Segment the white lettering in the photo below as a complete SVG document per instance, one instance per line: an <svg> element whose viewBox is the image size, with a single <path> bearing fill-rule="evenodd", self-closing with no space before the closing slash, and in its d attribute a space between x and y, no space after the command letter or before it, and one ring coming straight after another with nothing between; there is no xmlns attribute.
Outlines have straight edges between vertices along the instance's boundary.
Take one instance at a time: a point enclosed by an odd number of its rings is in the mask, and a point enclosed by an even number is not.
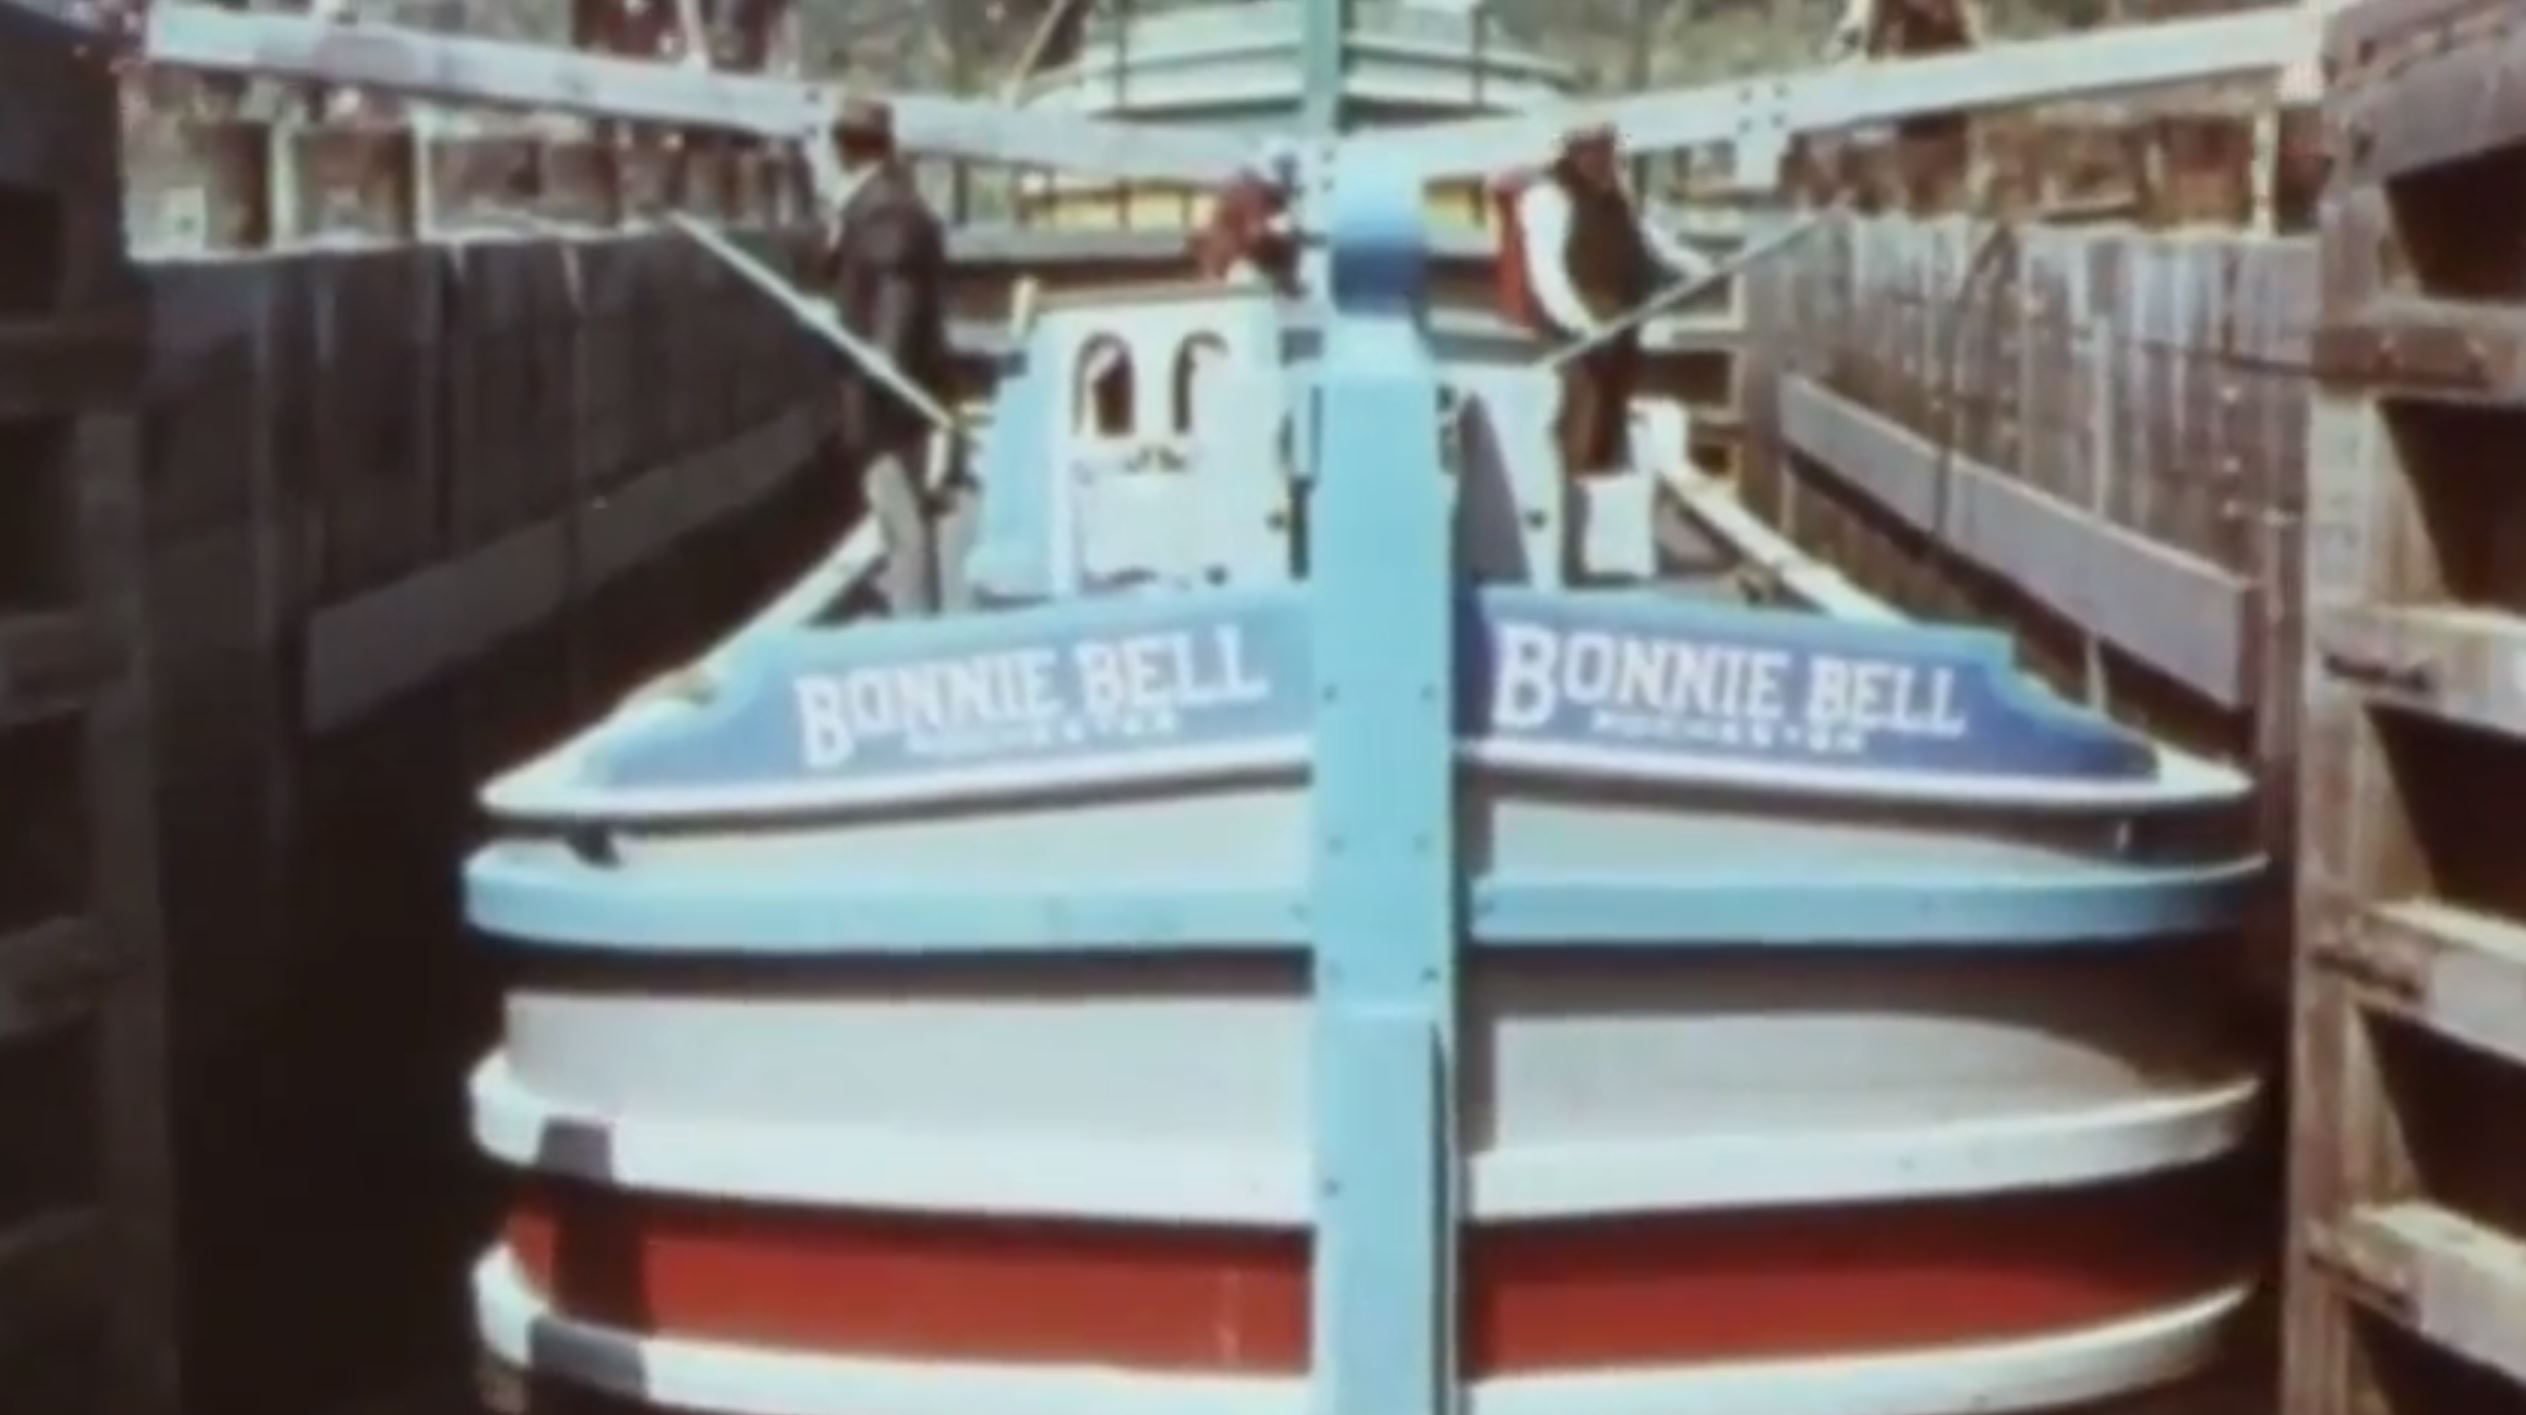
<svg viewBox="0 0 2526 1415"><path fill-rule="evenodd" d="M1849 668L1843 661L1819 655L1809 660L1808 691L1803 715L1811 727L1826 728L1836 726L1848 715L1849 685Z"/></svg>
<svg viewBox="0 0 2526 1415"><path fill-rule="evenodd" d="M1270 685L1251 673L1245 661L1242 628L1223 624L1214 630L1214 640L1218 650L1223 685L1222 701L1230 703L1253 703L1269 698Z"/></svg>
<svg viewBox="0 0 2526 1415"><path fill-rule="evenodd" d="M1542 625L1507 622L1495 629L1492 719L1497 731L1534 731L1548 723L1564 705L1589 710L1590 731L1626 738L1766 747L1782 740L1857 747L1872 732L1959 738L1969 735L1955 670L1886 659L1846 658L1744 644L1712 643L1586 629L1563 633Z"/></svg>
<svg viewBox="0 0 2526 1415"><path fill-rule="evenodd" d="M1014 691L1017 717L1037 723L1057 717L1061 710L1056 694L1054 672L1058 658L1051 650L1038 648L1020 651L1012 656L1013 673L1016 679Z"/></svg>
<svg viewBox="0 0 2526 1415"><path fill-rule="evenodd" d="M832 679L821 677L799 677L793 688L800 717L802 736L802 753L809 770L826 770L847 763L855 753L855 742L846 716L844 692Z"/></svg>
<svg viewBox="0 0 2526 1415"><path fill-rule="evenodd" d="M1554 670L1559 642L1550 630L1537 626L1501 623L1495 647L1498 659L1492 716L1495 727L1506 730L1531 730L1548 721L1556 705Z"/></svg>
<svg viewBox="0 0 2526 1415"><path fill-rule="evenodd" d="M1628 638L1619 644L1613 697L1620 702L1639 705L1654 711L1671 712L1674 706L1666 690L1668 686L1667 670L1677 655L1673 645L1650 639Z"/></svg>
<svg viewBox="0 0 2526 1415"><path fill-rule="evenodd" d="M1091 716L1105 717L1119 715L1124 709L1127 693L1126 668L1115 644L1083 641L1074 648L1074 668L1080 683L1084 711Z"/></svg>
<svg viewBox="0 0 2526 1415"><path fill-rule="evenodd" d="M1126 641L1121 649L1126 663L1127 703L1131 711L1148 711L1164 707L1168 701L1171 676L1179 681L1186 666L1180 652L1181 640L1143 636Z"/></svg>
<svg viewBox="0 0 2526 1415"><path fill-rule="evenodd" d="M1614 640L1602 633L1581 632L1570 636L1564 645L1563 690L1570 700L1580 706L1604 706L1612 699L1616 681L1616 646Z"/></svg>
<svg viewBox="0 0 2526 1415"><path fill-rule="evenodd" d="M1789 654L1778 650L1768 650L1751 655L1748 665L1744 707L1747 715L1766 723L1777 722L1785 713L1786 680L1791 664Z"/></svg>
<svg viewBox="0 0 2526 1415"><path fill-rule="evenodd" d="M1969 725L1956 701L1955 670L1946 666L1932 670L1930 701L1927 730L1934 735L1960 740L1969 734Z"/></svg>

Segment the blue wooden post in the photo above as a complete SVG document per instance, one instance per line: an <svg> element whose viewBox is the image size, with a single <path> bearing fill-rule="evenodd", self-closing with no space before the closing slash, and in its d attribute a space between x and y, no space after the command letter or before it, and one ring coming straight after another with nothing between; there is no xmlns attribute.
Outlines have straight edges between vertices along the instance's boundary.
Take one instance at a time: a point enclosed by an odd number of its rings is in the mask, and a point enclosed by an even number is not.
<svg viewBox="0 0 2526 1415"><path fill-rule="evenodd" d="M1302 81L1301 128L1311 136L1329 137L1341 131L1351 4L1346 0L1301 0L1300 66Z"/></svg>
<svg viewBox="0 0 2526 1415"><path fill-rule="evenodd" d="M1441 469L1436 418L1438 380L1419 326L1424 256L1419 176L1406 169L1353 156L1336 175L1331 278L1334 314L1323 361L1313 490L1310 600L1316 685L1312 918L1315 965L1314 1097L1319 1192L1314 1263L1314 1405L1318 1415L1439 1415L1454 1405L1456 1153L1451 1055L1460 913L1454 842L1454 577L1450 494Z"/></svg>

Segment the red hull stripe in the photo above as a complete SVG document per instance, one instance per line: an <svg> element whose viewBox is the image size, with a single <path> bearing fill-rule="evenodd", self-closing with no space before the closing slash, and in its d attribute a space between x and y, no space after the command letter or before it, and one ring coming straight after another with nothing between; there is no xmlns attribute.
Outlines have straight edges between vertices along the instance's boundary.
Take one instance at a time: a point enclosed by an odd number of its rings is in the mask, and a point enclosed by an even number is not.
<svg viewBox="0 0 2526 1415"><path fill-rule="evenodd" d="M1712 1361L1858 1355L2055 1334L2127 1318L2217 1290L2243 1271L2263 1239L2226 1176L2206 1173L2105 1190L1932 1205L1569 1222L1482 1231L1470 1240L1466 1280L1468 1365L1477 1375ZM845 1214L696 1203L546 1184L527 1192L511 1215L507 1241L529 1280L561 1314L632 1332L872 1358L1105 1364L1168 1371L1299 1373L1307 1363L1307 1249L1303 1235Z"/></svg>

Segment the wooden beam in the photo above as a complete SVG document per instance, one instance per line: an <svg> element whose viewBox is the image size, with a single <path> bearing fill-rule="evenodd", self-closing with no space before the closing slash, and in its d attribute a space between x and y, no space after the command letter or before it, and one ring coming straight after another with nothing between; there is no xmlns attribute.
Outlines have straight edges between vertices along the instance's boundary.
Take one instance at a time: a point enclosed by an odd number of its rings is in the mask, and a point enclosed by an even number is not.
<svg viewBox="0 0 2526 1415"><path fill-rule="evenodd" d="M116 656L81 613L69 610L0 616L0 727L75 711L91 688L115 668Z"/></svg>
<svg viewBox="0 0 2526 1415"><path fill-rule="evenodd" d="M0 1040L21 1035L92 1013L100 1003L111 974L111 959L104 937L91 921L64 917L0 936Z"/></svg>
<svg viewBox="0 0 2526 1415"><path fill-rule="evenodd" d="M1819 613L1850 622L1894 624L1905 622L1900 612L1851 583L1839 571L1803 551L1748 510L1730 487L1681 463L1663 473L1662 481L1690 517L1726 544L1758 578L1769 581L1799 603Z"/></svg>
<svg viewBox="0 0 2526 1415"><path fill-rule="evenodd" d="M1781 428L1788 445L1958 557L2012 583L2032 598L2225 709L2252 707L2257 694L2254 639L2259 630L2255 589L2243 576L2159 543L1957 453L1944 453L1926 438L1806 378L1791 377L1781 384Z"/></svg>
<svg viewBox="0 0 2526 1415"><path fill-rule="evenodd" d="M2325 321L2314 335L2314 352L2319 375L2338 382L2355 380L2377 396L2526 404L2526 309L2506 305L2396 294L2372 298L2350 314Z"/></svg>
<svg viewBox="0 0 2526 1415"><path fill-rule="evenodd" d="M426 31L356 20L336 21L303 14L235 10L203 3L154 4L147 17L142 53L150 64L360 87L446 101L495 104L777 137L796 137L819 128L835 107L839 92L820 86L548 46Z"/></svg>
<svg viewBox="0 0 2526 1415"><path fill-rule="evenodd" d="M2362 1305L2446 1350L2526 1384L2526 1243L2446 1209L2420 1201L2358 1209L2319 1242L2320 1260Z"/></svg>
<svg viewBox="0 0 2526 1415"><path fill-rule="evenodd" d="M1581 120L1613 123L1627 151L1645 153L1722 141L1765 141L1937 114L2037 102L2055 102L2212 80L2278 78L2291 63L2316 49L2315 23L2296 6L2269 6L2236 13L2011 43L1917 58L1817 69L1756 82L1731 82L1567 105L1546 112L1385 130L1353 136L1348 143L1401 152L1431 177L1474 176L1542 159L1560 132Z"/></svg>
<svg viewBox="0 0 2526 1415"><path fill-rule="evenodd" d="M102 1223L95 1211L82 1208L41 1214L0 1229L0 1332L58 1330L63 1317L96 1306L110 1286L106 1268L110 1255Z"/></svg>
<svg viewBox="0 0 2526 1415"><path fill-rule="evenodd" d="M1038 70L1066 27L1084 23L1085 17L1077 12L1090 0L1052 0L999 89L1002 102L1015 104L1023 97Z"/></svg>
<svg viewBox="0 0 2526 1415"><path fill-rule="evenodd" d="M2394 607L2364 603L2333 608L2315 624L2315 648L2325 669L2374 701L2512 737L2526 738L2526 620L2494 611L2447 607Z"/></svg>
<svg viewBox="0 0 2526 1415"><path fill-rule="evenodd" d="M2391 181L2526 143L2526 28L2509 21L2506 32L2476 37L2461 32L2480 26L2479 6L2412 17L2413 28L2427 33L2406 33L2391 45L2337 36L2330 44L2338 75L2327 103L2332 152L2343 165L2338 179L2353 184ZM2355 56L2364 48L2377 56L2362 63Z"/></svg>
<svg viewBox="0 0 2526 1415"><path fill-rule="evenodd" d="M552 612L569 597L588 594L692 531L765 497L806 462L824 425L821 412L798 408L714 448L658 466L582 514L582 583L566 584L565 513L316 614L308 627L303 701L309 730L330 732L431 681Z"/></svg>
<svg viewBox="0 0 2526 1415"><path fill-rule="evenodd" d="M2364 1006L2475 1049L2526 1067L2526 926L2427 899L2367 907L2346 899L2328 916L2341 922L2330 930L2319 926L2312 947L2313 962L2344 977Z"/></svg>
<svg viewBox="0 0 2526 1415"><path fill-rule="evenodd" d="M844 93L836 85L646 61L561 48L295 14L237 11L198 2L156 5L150 12L141 53L153 64L373 89L451 102L489 104L793 140L820 133ZM1249 145L1236 135L1139 127L1076 115L932 95L888 95L899 143L908 151L931 156L1158 180L1213 182L1232 172Z"/></svg>
<svg viewBox="0 0 2526 1415"><path fill-rule="evenodd" d="M30 419L64 416L125 402L146 365L145 332L139 319L128 316L0 320L0 419Z"/></svg>

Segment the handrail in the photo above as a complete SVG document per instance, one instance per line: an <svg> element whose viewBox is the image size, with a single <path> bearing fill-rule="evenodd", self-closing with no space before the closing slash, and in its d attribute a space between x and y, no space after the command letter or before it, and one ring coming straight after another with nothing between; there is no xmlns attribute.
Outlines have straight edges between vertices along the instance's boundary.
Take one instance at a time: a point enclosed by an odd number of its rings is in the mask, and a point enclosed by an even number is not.
<svg viewBox="0 0 2526 1415"><path fill-rule="evenodd" d="M1906 59L1829 67L1576 103L1531 113L1370 131L1347 138L1345 148L1395 153L1416 165L1429 180L1476 176L1545 159L1561 133L1580 123L1611 123L1627 152L1648 153L1723 141L1751 144L1929 115L2224 79L2280 77L2316 52L2319 32L2304 8L2293 3L2210 17L2113 28Z"/></svg>

